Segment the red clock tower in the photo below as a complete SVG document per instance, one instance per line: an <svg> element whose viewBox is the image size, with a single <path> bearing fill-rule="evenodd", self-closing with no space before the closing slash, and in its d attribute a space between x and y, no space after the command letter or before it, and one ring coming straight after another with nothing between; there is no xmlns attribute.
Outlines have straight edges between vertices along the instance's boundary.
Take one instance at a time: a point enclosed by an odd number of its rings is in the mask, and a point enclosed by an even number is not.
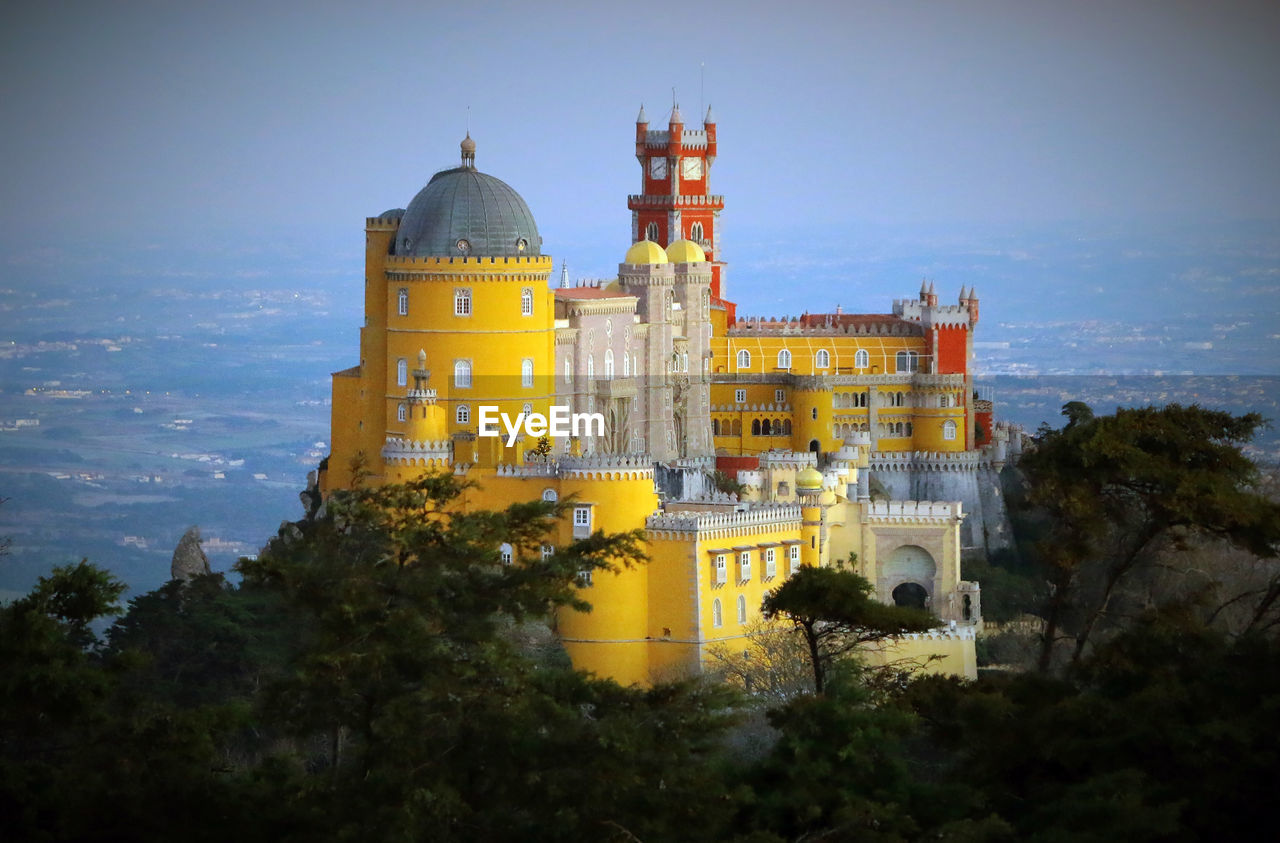
<svg viewBox="0 0 1280 843"><path fill-rule="evenodd" d="M722 277L724 265L720 259L719 218L724 205L723 196L710 194L709 171L716 158L717 146L716 125L709 107L700 130L685 128L679 105L673 105L668 128L651 130L642 105L636 123L636 156L642 171L641 194L628 196L628 207L632 213L632 242L649 239L666 248L674 240L688 239L700 244L712 266L711 292L714 303L725 307L730 325L734 320L734 304L723 299Z"/></svg>

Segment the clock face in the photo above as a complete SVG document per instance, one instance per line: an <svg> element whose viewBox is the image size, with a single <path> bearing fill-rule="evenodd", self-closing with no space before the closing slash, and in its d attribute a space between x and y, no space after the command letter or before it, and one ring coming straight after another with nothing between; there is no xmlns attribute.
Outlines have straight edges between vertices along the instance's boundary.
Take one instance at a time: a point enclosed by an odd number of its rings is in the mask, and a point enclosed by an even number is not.
<svg viewBox="0 0 1280 843"><path fill-rule="evenodd" d="M667 162L665 158L656 157L650 159L650 175L654 178L665 178L667 174Z"/></svg>
<svg viewBox="0 0 1280 843"><path fill-rule="evenodd" d="M685 179L700 179L702 176L702 158L685 158L682 162L682 174Z"/></svg>

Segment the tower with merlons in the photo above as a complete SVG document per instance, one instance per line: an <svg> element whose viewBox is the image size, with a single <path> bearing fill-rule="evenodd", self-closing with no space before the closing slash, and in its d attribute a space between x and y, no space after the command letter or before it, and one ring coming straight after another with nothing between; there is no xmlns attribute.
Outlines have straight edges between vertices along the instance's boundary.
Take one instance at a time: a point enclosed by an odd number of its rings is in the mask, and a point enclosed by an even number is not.
<svg viewBox="0 0 1280 843"><path fill-rule="evenodd" d="M636 157L641 167L641 193L627 196L632 218L631 242L650 240L665 248L677 240L689 239L701 247L712 266L711 294L713 305L724 309L728 325L734 322L734 304L724 299L724 265L720 250L719 223L724 204L723 196L710 193L710 171L717 155L717 128L710 106L704 115L701 129L686 128L679 104L673 104L666 129L651 129L643 105L637 117L635 137Z"/></svg>

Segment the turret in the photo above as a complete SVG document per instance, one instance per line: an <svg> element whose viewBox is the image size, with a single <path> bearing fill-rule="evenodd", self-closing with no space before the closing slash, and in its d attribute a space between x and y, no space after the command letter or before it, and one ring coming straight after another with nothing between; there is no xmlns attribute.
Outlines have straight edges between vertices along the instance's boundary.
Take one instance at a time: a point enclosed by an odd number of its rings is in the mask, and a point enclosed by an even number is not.
<svg viewBox="0 0 1280 843"><path fill-rule="evenodd" d="M927 304L931 307L936 307L938 303L938 299L934 284L931 280L928 285L927 296Z"/></svg>
<svg viewBox="0 0 1280 843"><path fill-rule="evenodd" d="M679 156L682 150L683 130L683 119L678 104L673 104L669 125L668 152L668 156Z"/></svg>
<svg viewBox="0 0 1280 843"><path fill-rule="evenodd" d="M648 119L642 103L636 121L636 133L635 137L637 158L643 159L645 142L647 137L648 127Z"/></svg>
<svg viewBox="0 0 1280 843"><path fill-rule="evenodd" d="M976 325L979 320L979 300L976 293L976 289L971 287L969 294L970 325Z"/></svg>
<svg viewBox="0 0 1280 843"><path fill-rule="evenodd" d="M717 153L716 128L716 122L709 104L704 119L704 129L706 133L707 145L707 165L713 164Z"/></svg>

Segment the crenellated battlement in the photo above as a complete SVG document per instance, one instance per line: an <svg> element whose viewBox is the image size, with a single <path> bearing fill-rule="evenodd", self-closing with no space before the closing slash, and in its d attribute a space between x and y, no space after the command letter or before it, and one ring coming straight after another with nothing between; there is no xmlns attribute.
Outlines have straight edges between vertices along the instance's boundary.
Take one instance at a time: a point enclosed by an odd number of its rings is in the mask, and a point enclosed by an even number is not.
<svg viewBox="0 0 1280 843"><path fill-rule="evenodd" d="M899 299L893 301L893 314L901 319L933 326L969 328L974 321L972 309L966 304L954 305L937 305L913 299Z"/></svg>
<svg viewBox="0 0 1280 843"><path fill-rule="evenodd" d="M724 200L722 195L683 194L678 196L655 194L628 195L628 207L634 210L650 208L659 208L668 209L678 207L691 207L700 206L723 210Z"/></svg>
<svg viewBox="0 0 1280 843"><path fill-rule="evenodd" d="M870 454L869 466L872 471L940 471L947 472L974 471L982 467L990 467L991 458L983 452L966 451L948 452L930 452L916 451L912 452L874 451Z"/></svg>
<svg viewBox="0 0 1280 843"><path fill-rule="evenodd" d="M959 519L963 517L962 506L960 501L942 502L898 500L874 501L867 504L866 519L872 523L933 522L944 520Z"/></svg>
<svg viewBox="0 0 1280 843"><path fill-rule="evenodd" d="M863 318L838 314L828 314L829 319L815 319L806 314L801 316L762 317L754 316L739 316L726 335L730 337L770 336L806 336L823 337L852 335L859 336L923 336L923 330L920 325L894 317L874 316Z"/></svg>
<svg viewBox="0 0 1280 843"><path fill-rule="evenodd" d="M791 528L799 529L801 519L801 506L794 504L752 503L749 509L728 513L709 513L687 512L669 513L657 512L646 519L646 531L655 534L697 534L702 538L728 538L735 534L758 532L768 528L786 529ZM675 535L656 535L652 538L675 538Z"/></svg>

